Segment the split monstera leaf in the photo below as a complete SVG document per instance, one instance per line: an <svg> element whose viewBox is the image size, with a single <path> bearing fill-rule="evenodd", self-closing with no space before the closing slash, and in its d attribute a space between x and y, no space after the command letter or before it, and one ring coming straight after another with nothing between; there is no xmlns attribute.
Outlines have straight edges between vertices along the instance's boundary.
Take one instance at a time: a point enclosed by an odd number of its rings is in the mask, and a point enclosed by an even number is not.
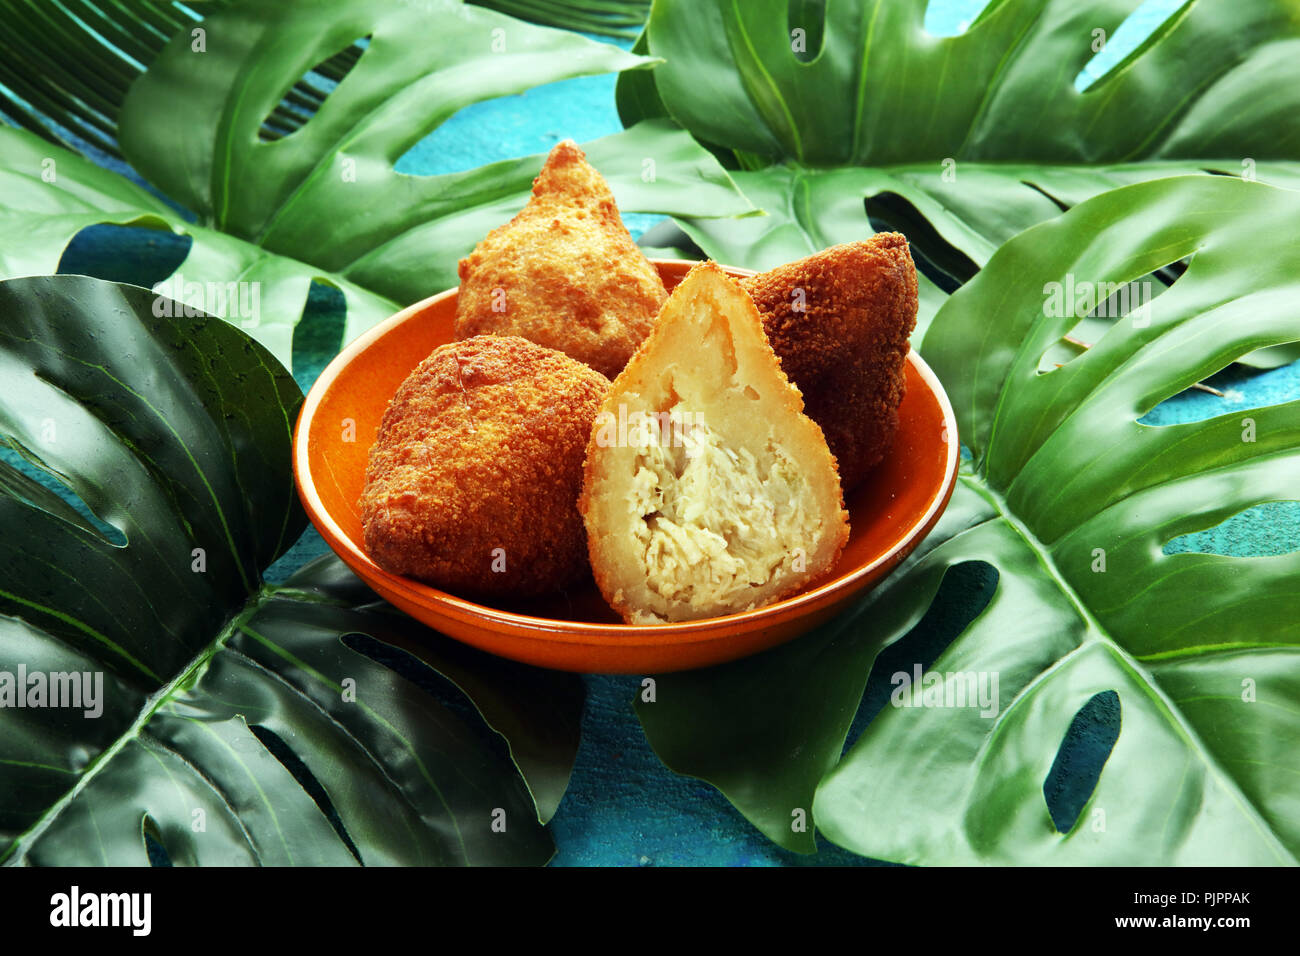
<svg viewBox="0 0 1300 956"><path fill-rule="evenodd" d="M28 132L0 127L0 184L8 198L0 219L0 276L56 272L68 243L86 227L106 222L175 232L193 240L176 273L192 283L258 283L264 292L256 318L211 307L250 332L288 366L294 337L313 280L340 290L348 314L334 349L403 306L456 284L456 263L478 239L522 208L544 157L534 156L436 176L407 175L394 170L404 153L466 105L578 76L651 67L656 61L569 32L539 27L454 0L403 1L333 0L324 7L248 2L226 5L202 21L202 43L187 31L179 31L129 89L115 131L134 170L198 218L195 224L147 191ZM670 122L655 120L584 146L624 210L695 216L736 215L753 210L712 156ZM366 45L339 84L311 107L309 118L287 135L265 138L264 124L303 75L361 39Z"/></svg>
<svg viewBox="0 0 1300 956"><path fill-rule="evenodd" d="M1264 502L1296 500L1300 459L1300 402L1226 412L1208 420L1159 427L1139 422L1156 405L1254 349L1300 340L1300 248L1295 239L1300 193L1203 175L1172 178L1109 191L1011 240L939 311L921 349L954 401L962 442L971 450L944 518L912 556L862 603L816 633L754 658L706 671L660 676L656 702L637 704L649 741L668 767L713 782L763 833L792 850L814 850L813 828L791 825L810 818L830 840L862 854L905 863L1294 864L1300 845L1293 804L1300 757L1289 743L1300 730L1300 551L1259 557L1164 552L1164 545ZM995 708L883 706L841 757L877 653L907 635L927 611L946 575L970 562L993 566L998 576L986 603L925 672L998 676ZM1095 347L1059 368L1041 371L1041 359L1080 319L1048 307L1047 288L1066 279L1123 284L1185 257L1191 263L1171 288L1117 322ZM1119 735L1077 817L1059 829L1044 792L1075 716L1099 695L1118 701Z"/></svg>
<svg viewBox="0 0 1300 956"><path fill-rule="evenodd" d="M871 233L873 225L905 233L931 280L923 280L917 342L948 291L973 276L1005 240L1088 198L1125 184L1188 173L1210 172L1300 187L1300 139L1294 119L1300 108L1300 23L1289 0L1245 0L1239 3L1186 3L1129 56L1081 92L1073 81L1095 55L1096 36L1111 37L1142 0L992 0L960 36L934 37L924 27L927 0L657 0L636 51L664 59L657 70L623 74L618 90L621 119L629 127L650 117L669 116L728 162L741 189L767 216L738 219L679 219L689 235L716 260L762 270ZM1272 368L1300 357L1300 348L1289 346L1248 356L1250 363Z"/></svg>
<svg viewBox="0 0 1300 956"><path fill-rule="evenodd" d="M1298 194L1234 177L1297 185L1300 26L1283 0L1188 5L1089 91L1073 91L1096 27L1112 32L1137 2L995 1L962 37L925 36L922 3L657 2L641 45L631 54L440 2L481 29L449 32L445 56L418 58L417 4L340 2L308 23L287 5L238 4L206 19L210 59L198 64L189 37L174 38L126 106L122 150L198 223L148 192L26 132L0 129L0 269L6 275L53 272L73 236L95 222L129 223L191 236L186 279L259 281L278 296L250 334L196 316L156 317L146 293L79 278L4 283L4 417L2 642L9 667L104 674L101 717L51 709L2 710L0 850L6 862L139 862L161 851L177 862L542 862L552 849L542 826L562 795L576 747L581 684L486 659L412 629L331 559L272 585L262 575L301 529L288 472L288 429L299 397L283 369L311 282L333 284L349 309L339 344L409 300L452 283L455 259L522 205L540 156L428 179L395 173L396 158L463 104L569 76L617 69L626 132L586 147L625 208L670 213L718 261L763 269L884 226L902 228L933 280L923 290L924 353L951 392L970 454L945 518L910 560L856 608L796 643L720 669L660 677L656 703L638 707L651 744L671 768L712 781L767 835L792 850L814 849L814 830L861 854L910 863L1292 863L1300 849L1294 794L1300 555L1165 554L1166 543L1264 502L1294 500L1300 449L1299 403L1229 411L1206 421L1157 428L1139 421L1156 404L1235 360L1277 365L1297 353ZM996 711L882 707L891 674L868 675L881 659L934 674L998 674ZM1059 817L1049 795L1072 726L1099 699L1118 715L1115 738L1073 815ZM975 565L997 576L960 635L932 661L903 641L944 586ZM1159 282L1147 317L1047 314L1044 289L1073 279L1092 283ZM353 50L341 85L310 103L309 118L269 134L308 69ZM470 90L455 85L484 54L471 41L501 25L512 65ZM791 53L789 25L809 16L807 63ZM748 209L715 154L765 217L722 219ZM494 831L483 808L502 809L508 828ZM1067 336L1096 343L1074 355Z"/></svg>
<svg viewBox="0 0 1300 956"><path fill-rule="evenodd" d="M279 585L265 582L264 572L304 529L290 473L290 430L302 394L274 357L240 331L209 316L157 316L148 290L82 277L56 275L0 282L0 363L6 384L0 407L6 453L0 461L0 571L0 662L12 695L0 717L0 861L45 864L145 864L160 852L177 864L420 864L545 863L554 848L544 827L566 787L575 752L584 690L576 677L519 667L440 638L384 605L333 557L311 563ZM67 677L71 674L82 698L73 706Z"/></svg>

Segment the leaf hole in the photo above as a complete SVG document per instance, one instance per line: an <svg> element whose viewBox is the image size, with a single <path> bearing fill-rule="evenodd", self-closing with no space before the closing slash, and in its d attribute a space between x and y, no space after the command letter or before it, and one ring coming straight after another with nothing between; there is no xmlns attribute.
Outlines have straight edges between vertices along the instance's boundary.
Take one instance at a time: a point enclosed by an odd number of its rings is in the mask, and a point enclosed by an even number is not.
<svg viewBox="0 0 1300 956"><path fill-rule="evenodd" d="M1177 27L1188 14L1196 0L1144 0L1114 31L1101 38L1091 33L1083 34L1080 41L1095 49L1100 40L1101 45L1076 76L1073 84L1077 91L1087 94L1098 90L1124 73L1132 64Z"/></svg>
<svg viewBox="0 0 1300 956"><path fill-rule="evenodd" d="M976 24L1003 4L1004 0L944 0L944 2L931 2L926 5L923 27L933 37L948 37L957 36L967 32Z"/></svg>
<svg viewBox="0 0 1300 956"><path fill-rule="evenodd" d="M447 115L424 118L437 126L406 150L393 165L399 174L422 177L472 172L493 163L520 160L541 153L543 158L561 139L570 138L582 145L609 135L607 115L617 79L615 75L573 77L533 86L520 92L485 98L465 105ZM541 116L565 116L563 127L540 127L535 118ZM502 209L500 220L503 224L518 211L516 206ZM612 174L608 166L588 157L606 179ZM531 176L520 182L522 192L531 187ZM453 189L483 188L473 181L465 187L448 186ZM508 170L499 175L504 179L510 175ZM635 175L642 173L638 164Z"/></svg>
<svg viewBox="0 0 1300 956"><path fill-rule="evenodd" d="M31 507L36 508L94 535L106 544L120 549L129 543L124 532L95 513L72 486L72 479L51 467L36 453L12 436L0 432L0 494L11 496ZM36 423L37 434L47 428L54 428L51 441L57 441L58 422Z"/></svg>
<svg viewBox="0 0 1300 956"><path fill-rule="evenodd" d="M1188 389L1162 401L1136 421L1140 425L1162 427L1205 420L1227 414L1241 414L1244 419L1252 410L1280 403L1288 399L1295 391L1296 369L1287 366L1261 371L1234 364L1203 380L1200 384L1211 391L1200 389Z"/></svg>
<svg viewBox="0 0 1300 956"><path fill-rule="evenodd" d="M353 41L307 70L285 93L278 104L263 120L257 132L260 142L273 142L291 134L301 128L316 115L326 100L360 60L370 40L369 35Z"/></svg>
<svg viewBox="0 0 1300 956"><path fill-rule="evenodd" d="M916 663L927 671L949 646L986 609L996 591L1000 574L994 565L981 561L967 561L950 567L945 571L937 591L928 608L906 635L880 652L870 674L860 707L846 740L846 751L870 722L888 703L895 686L890 678L897 672L911 673Z"/></svg>
<svg viewBox="0 0 1300 956"><path fill-rule="evenodd" d="M864 209L872 229L878 232L897 231L907 238L917 269L949 295L975 275L979 267L966 254L943 238L925 216L921 214L911 202L895 192L881 192L864 199Z"/></svg>
<svg viewBox="0 0 1300 956"><path fill-rule="evenodd" d="M173 867L174 865L164 843L160 829L150 815L144 814L141 821L141 836L151 867Z"/></svg>
<svg viewBox="0 0 1300 956"><path fill-rule="evenodd" d="M317 805L348 850L359 863L364 863L358 850L347 831L324 787L297 754L273 731L262 725L255 724L248 727L260 743L279 761Z"/></svg>
<svg viewBox="0 0 1300 956"><path fill-rule="evenodd" d="M810 63L816 60L821 53L824 45L825 17L826 0L789 0L787 11L788 33L791 38L792 53L797 61L804 63Z"/></svg>
<svg viewBox="0 0 1300 956"><path fill-rule="evenodd" d="M1074 827L1083 809L1094 792L1102 771L1118 738L1121 725L1121 708L1118 694L1113 689L1094 694L1076 713L1058 749L1056 757L1043 784L1043 792L1051 818L1058 832L1069 833Z"/></svg>
<svg viewBox="0 0 1300 956"><path fill-rule="evenodd" d="M1264 502L1235 513L1217 524L1171 538L1162 548L1164 554L1199 553L1249 558L1278 556L1300 552L1300 501L1289 500Z"/></svg>
<svg viewBox="0 0 1300 956"><path fill-rule="evenodd" d="M189 255L193 244L192 237L161 228L103 223L85 227L75 234L64 250L57 268L57 274L84 275L108 281L127 283L151 288L176 273Z"/></svg>
<svg viewBox="0 0 1300 956"><path fill-rule="evenodd" d="M1184 273L1191 256L1169 263L1141 277L1114 280L1069 273L1060 280L1047 284L1043 290L1044 314L1053 318L1075 318L1076 322L1065 334L1041 354L1037 369L1038 374L1047 374L1077 358L1099 342L1127 317L1149 322L1152 303L1171 288Z"/></svg>
<svg viewBox="0 0 1300 956"><path fill-rule="evenodd" d="M319 365L322 356L334 356L343 347L347 316L347 305L344 293L331 283L315 278L311 281L300 319L292 333L291 366L295 371L299 386L306 392L320 370Z"/></svg>

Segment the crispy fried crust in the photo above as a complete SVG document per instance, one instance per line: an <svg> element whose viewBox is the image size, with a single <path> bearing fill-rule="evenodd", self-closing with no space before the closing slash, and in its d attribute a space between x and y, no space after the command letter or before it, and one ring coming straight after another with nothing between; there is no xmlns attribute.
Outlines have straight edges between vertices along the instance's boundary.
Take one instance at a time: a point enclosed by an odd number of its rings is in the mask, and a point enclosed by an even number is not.
<svg viewBox="0 0 1300 956"><path fill-rule="evenodd" d="M835 462L818 425L802 413L803 403L764 336L759 315L738 284L711 261L695 266L666 302L655 329L607 393L588 446L579 508L585 521L593 573L604 598L628 623L641 624L712 617L764 606L800 590L834 566L850 533ZM711 448L695 445L694 454L611 440L622 407L630 418L639 411L662 415L672 408L692 412ZM733 579L743 583L718 589L708 586L719 570L745 552L760 557ZM710 556L698 554L693 542L724 540L727 545ZM766 512L749 507L761 497L775 507ZM685 548L673 549L672 536L689 541ZM672 535L661 533L665 521L672 522ZM670 560L656 563L652 556L667 554Z"/></svg>
<svg viewBox="0 0 1300 956"><path fill-rule="evenodd" d="M602 375L560 353L516 337L481 336L439 347L412 372L392 398L370 453L366 485L360 503L366 549L379 566L464 596L533 596L565 586L581 576L587 568L585 531L576 504L582 480L583 458L596 412L609 383Z"/></svg>
<svg viewBox="0 0 1300 956"><path fill-rule="evenodd" d="M534 185L531 201L512 221L492 231L459 265L460 287L455 328L458 339L481 334L518 335L563 352L613 379L649 332L667 294L657 271L636 245L623 224L608 185L572 140L566 140L554 147Z"/></svg>
<svg viewBox="0 0 1300 956"><path fill-rule="evenodd" d="M763 316L764 329L786 373L802 390L807 414L820 425L837 460L843 489L849 491L881 460L893 441L904 390L904 364L917 314L917 276L905 237L896 233L881 233L865 241L843 244L742 281Z"/></svg>

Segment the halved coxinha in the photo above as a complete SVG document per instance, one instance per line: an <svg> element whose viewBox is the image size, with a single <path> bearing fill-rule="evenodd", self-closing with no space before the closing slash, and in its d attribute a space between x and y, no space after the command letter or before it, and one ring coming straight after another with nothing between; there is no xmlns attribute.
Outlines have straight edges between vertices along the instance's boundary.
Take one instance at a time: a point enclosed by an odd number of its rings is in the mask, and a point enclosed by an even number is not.
<svg viewBox="0 0 1300 956"><path fill-rule="evenodd" d="M607 392L588 446L579 506L585 523L593 573L603 596L628 623L649 624L714 617L763 606L797 591L832 568L849 535L836 463L819 426L804 414L801 393L790 383L765 335L760 315L751 297L715 263L707 262L696 265L665 302L654 330Z"/></svg>

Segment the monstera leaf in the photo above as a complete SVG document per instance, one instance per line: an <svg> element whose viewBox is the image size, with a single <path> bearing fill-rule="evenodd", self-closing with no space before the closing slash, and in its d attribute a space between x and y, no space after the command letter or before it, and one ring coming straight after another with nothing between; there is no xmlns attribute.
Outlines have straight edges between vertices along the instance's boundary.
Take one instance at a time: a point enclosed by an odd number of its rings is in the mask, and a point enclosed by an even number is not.
<svg viewBox="0 0 1300 956"><path fill-rule="evenodd" d="M186 305L215 314L241 327L267 348L282 365L290 366L294 333L302 317L313 281L334 287L341 293L345 317L334 349L398 310L397 303L317 267L267 251L246 241L188 222L167 205L128 180L26 132L0 126L0 187L8 198L0 214L0 276L42 275L56 273L70 242L85 228L106 224L137 227L192 240L182 262L164 282L164 289Z"/></svg>
<svg viewBox="0 0 1300 956"><path fill-rule="evenodd" d="M75 148L70 132L96 150L121 159L116 140L116 120L130 83L151 63L171 36L197 28L203 14L228 5L232 0L210 0L188 5L175 0L114 0L110 7L98 0L8 0L8 14L0 23L0 115L58 145ZM623 37L642 27L650 0L469 0L479 5L541 24ZM316 66L315 77L303 77L268 117L261 134L273 140L299 129L328 93L328 85L341 79L359 56L360 48L354 45ZM58 83L50 83L53 65L59 67Z"/></svg>
<svg viewBox="0 0 1300 956"><path fill-rule="evenodd" d="M404 305L456 284L456 262L485 234L522 208L544 157L534 156L441 176L408 176L392 169L404 151L465 105L569 77L647 66L654 61L576 35L531 25L451 0L418 3L333 0L321 5L234 3L202 21L201 40L182 30L134 86L121 117L121 140L137 169L201 218L196 225L145 190L27 131L0 127L0 184L7 188L0 233L0 276L54 273L69 242L85 227L109 223L170 231L193 240L167 292L239 324L288 365L293 337L313 280L340 290L347 315L338 346ZM738 214L751 209L718 163L685 132L658 119L586 145L590 159L606 175L623 209L701 216ZM303 106L307 121L270 137L265 130L305 72L365 36L370 43L333 91ZM231 287L259 307L232 310L225 291Z"/></svg>
<svg viewBox="0 0 1300 956"><path fill-rule="evenodd" d="M699 139L738 161L737 183L769 216L735 221L684 220L683 226L712 257L764 269L872 232L868 217L907 234L917 255L955 284L968 279L1006 239L1096 194L1137 181L1205 171L1300 186L1300 144L1294 119L1300 108L1300 23L1289 0L1187 3L1131 55L1081 93L1073 84L1103 38L1111 36L1141 0L993 0L962 35L935 38L923 28L927 0L828 0L816 4L781 0L656 0L639 50L666 60L657 71L620 78L620 112L628 125L654 115L670 115ZM1274 365L1300 356L1295 349L1272 353L1261 364ZM924 301L917 342L931 311Z"/></svg>
<svg viewBox="0 0 1300 956"><path fill-rule="evenodd" d="M1165 550L1165 544L1265 502L1295 500L1300 469L1300 402L1232 411L1207 420L1159 427L1139 422L1154 406L1254 349L1300 340L1295 304L1300 293L1299 193L1225 178L1188 176L1129 186L1090 200L1006 243L939 312L921 349L950 394L969 451L950 504L936 529L882 586L835 623L765 655L710 671L660 677L656 702L637 705L651 743L669 767L713 781L764 833L793 850L814 849L811 819L830 840L867 856L908 863L1159 864L1294 863L1300 850L1294 783L1300 759L1291 743L1300 731L1300 551L1260 558ZM915 683L912 661L883 677L897 692L840 758L876 653L917 624L949 571L974 561L997 569L990 601ZM1119 710L1118 736L1096 784L1073 820L1054 820L1046 794L1075 716L1100 698ZM1042 358L1088 311L1084 290L1141 280L1160 266L1190 257L1188 268L1168 290L1148 300L1142 292L1096 346L1058 368L1042 369ZM974 682L996 691L988 707L976 705ZM1064 288L1078 291L1062 308Z"/></svg>
<svg viewBox="0 0 1300 956"><path fill-rule="evenodd" d="M390 298L408 302L455 283L455 259L524 204L541 158L498 163L466 172L424 177L396 173L393 167L407 150L464 106L569 77L651 66L654 61L565 32L542 28L450 0L413 4L389 0L331 0L328 19L312 8L286 4L240 3L204 20L205 42L200 52L188 35L176 37L131 89L120 117L120 139L126 156L142 175L214 227L334 272ZM607 177L624 210L714 216L746 211L725 172L673 125L657 120L591 147L590 159ZM361 37L370 38L359 61L301 130L274 142L258 141L261 122L305 70ZM429 38L450 55L430 57Z"/></svg>
<svg viewBox="0 0 1300 956"><path fill-rule="evenodd" d="M266 584L261 575L304 527L289 471L291 426L302 394L268 352L230 325L201 316L158 316L148 290L69 275L0 282L1 427L8 450L0 466L0 578L0 860L41 864L146 864L152 842L175 863L543 863L553 850L541 822L555 810L575 755L583 689L575 678L522 669L453 645L379 602L333 558L308 566L281 585Z"/></svg>

